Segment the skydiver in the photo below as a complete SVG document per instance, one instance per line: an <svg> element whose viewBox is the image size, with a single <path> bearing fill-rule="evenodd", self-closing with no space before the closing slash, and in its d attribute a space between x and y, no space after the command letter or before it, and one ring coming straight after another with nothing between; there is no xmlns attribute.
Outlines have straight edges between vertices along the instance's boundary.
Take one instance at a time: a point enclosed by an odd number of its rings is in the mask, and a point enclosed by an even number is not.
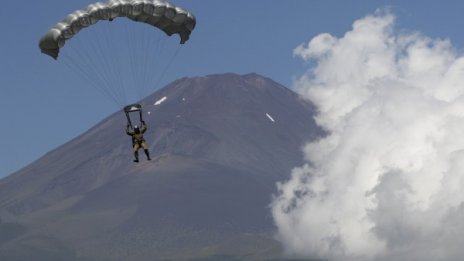
<svg viewBox="0 0 464 261"><path fill-rule="evenodd" d="M148 149L148 147L143 136L143 135L147 129L147 124L143 121L141 121L141 125L140 129L139 126L135 125L133 130L132 132L131 127L128 123L126 130L127 135L131 136L132 138L133 149L134 153L134 158L135 156L134 162L139 162L138 154L138 150L139 150L141 146L143 148L147 158L147 160L151 160Z"/></svg>

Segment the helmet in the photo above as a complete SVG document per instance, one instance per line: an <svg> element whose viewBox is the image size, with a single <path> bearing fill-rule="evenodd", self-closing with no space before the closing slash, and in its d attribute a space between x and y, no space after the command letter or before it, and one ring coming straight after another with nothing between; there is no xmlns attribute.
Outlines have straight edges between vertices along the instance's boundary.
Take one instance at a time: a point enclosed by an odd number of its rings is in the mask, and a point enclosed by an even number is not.
<svg viewBox="0 0 464 261"><path fill-rule="evenodd" d="M139 126L137 125L135 125L134 128L134 132L137 134L141 133L140 132Z"/></svg>

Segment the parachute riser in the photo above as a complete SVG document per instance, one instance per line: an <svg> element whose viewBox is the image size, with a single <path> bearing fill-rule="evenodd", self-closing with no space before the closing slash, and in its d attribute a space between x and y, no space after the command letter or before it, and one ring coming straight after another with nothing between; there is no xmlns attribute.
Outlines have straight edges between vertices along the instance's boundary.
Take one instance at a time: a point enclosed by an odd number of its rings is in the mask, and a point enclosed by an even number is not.
<svg viewBox="0 0 464 261"><path fill-rule="evenodd" d="M129 112L125 112L125 113L127 120L127 125L130 126L131 129L133 129L133 127L129 114Z"/></svg>
<svg viewBox="0 0 464 261"><path fill-rule="evenodd" d="M143 121L143 119L142 106L139 104L132 104L124 107L124 111L127 119L127 123L130 127L132 129L134 128L130 115L130 113L139 112L139 125L138 123L139 127Z"/></svg>

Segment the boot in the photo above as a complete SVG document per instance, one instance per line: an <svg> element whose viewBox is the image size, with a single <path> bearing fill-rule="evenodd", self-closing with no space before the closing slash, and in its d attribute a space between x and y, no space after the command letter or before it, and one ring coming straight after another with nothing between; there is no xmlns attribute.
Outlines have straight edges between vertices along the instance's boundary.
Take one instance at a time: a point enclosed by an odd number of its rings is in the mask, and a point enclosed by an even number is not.
<svg viewBox="0 0 464 261"><path fill-rule="evenodd" d="M148 149L146 149L144 150L147 157L147 160L151 160L150 155Z"/></svg>
<svg viewBox="0 0 464 261"><path fill-rule="evenodd" d="M136 151L135 150L134 155L135 159L132 161L136 162L139 162L138 156L138 152Z"/></svg>

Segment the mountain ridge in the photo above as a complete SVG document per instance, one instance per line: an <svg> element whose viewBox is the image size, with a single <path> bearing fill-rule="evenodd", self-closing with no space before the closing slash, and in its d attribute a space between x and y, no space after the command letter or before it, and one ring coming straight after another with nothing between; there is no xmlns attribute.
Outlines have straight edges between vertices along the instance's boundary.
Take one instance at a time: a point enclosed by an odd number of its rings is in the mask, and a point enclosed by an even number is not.
<svg viewBox="0 0 464 261"><path fill-rule="evenodd" d="M121 112L115 112L87 131L46 154L38 160L0 181L0 231L10 231L5 239L0 238L0 257L27 260L38 253L51 260L152 260L155 256L160 259L186 260L221 255L243 255L252 253L247 260L280 258L280 246L273 238L273 224L268 207L276 182L288 178L291 169L303 162L301 147L305 142L320 137L322 133L313 120L314 110L312 106L299 98L297 94L268 78L255 74L216 74L207 76L179 79L141 100L148 129L145 135L153 157L153 161L146 161L142 152L140 164L133 163L130 137L125 134L125 115Z"/></svg>

